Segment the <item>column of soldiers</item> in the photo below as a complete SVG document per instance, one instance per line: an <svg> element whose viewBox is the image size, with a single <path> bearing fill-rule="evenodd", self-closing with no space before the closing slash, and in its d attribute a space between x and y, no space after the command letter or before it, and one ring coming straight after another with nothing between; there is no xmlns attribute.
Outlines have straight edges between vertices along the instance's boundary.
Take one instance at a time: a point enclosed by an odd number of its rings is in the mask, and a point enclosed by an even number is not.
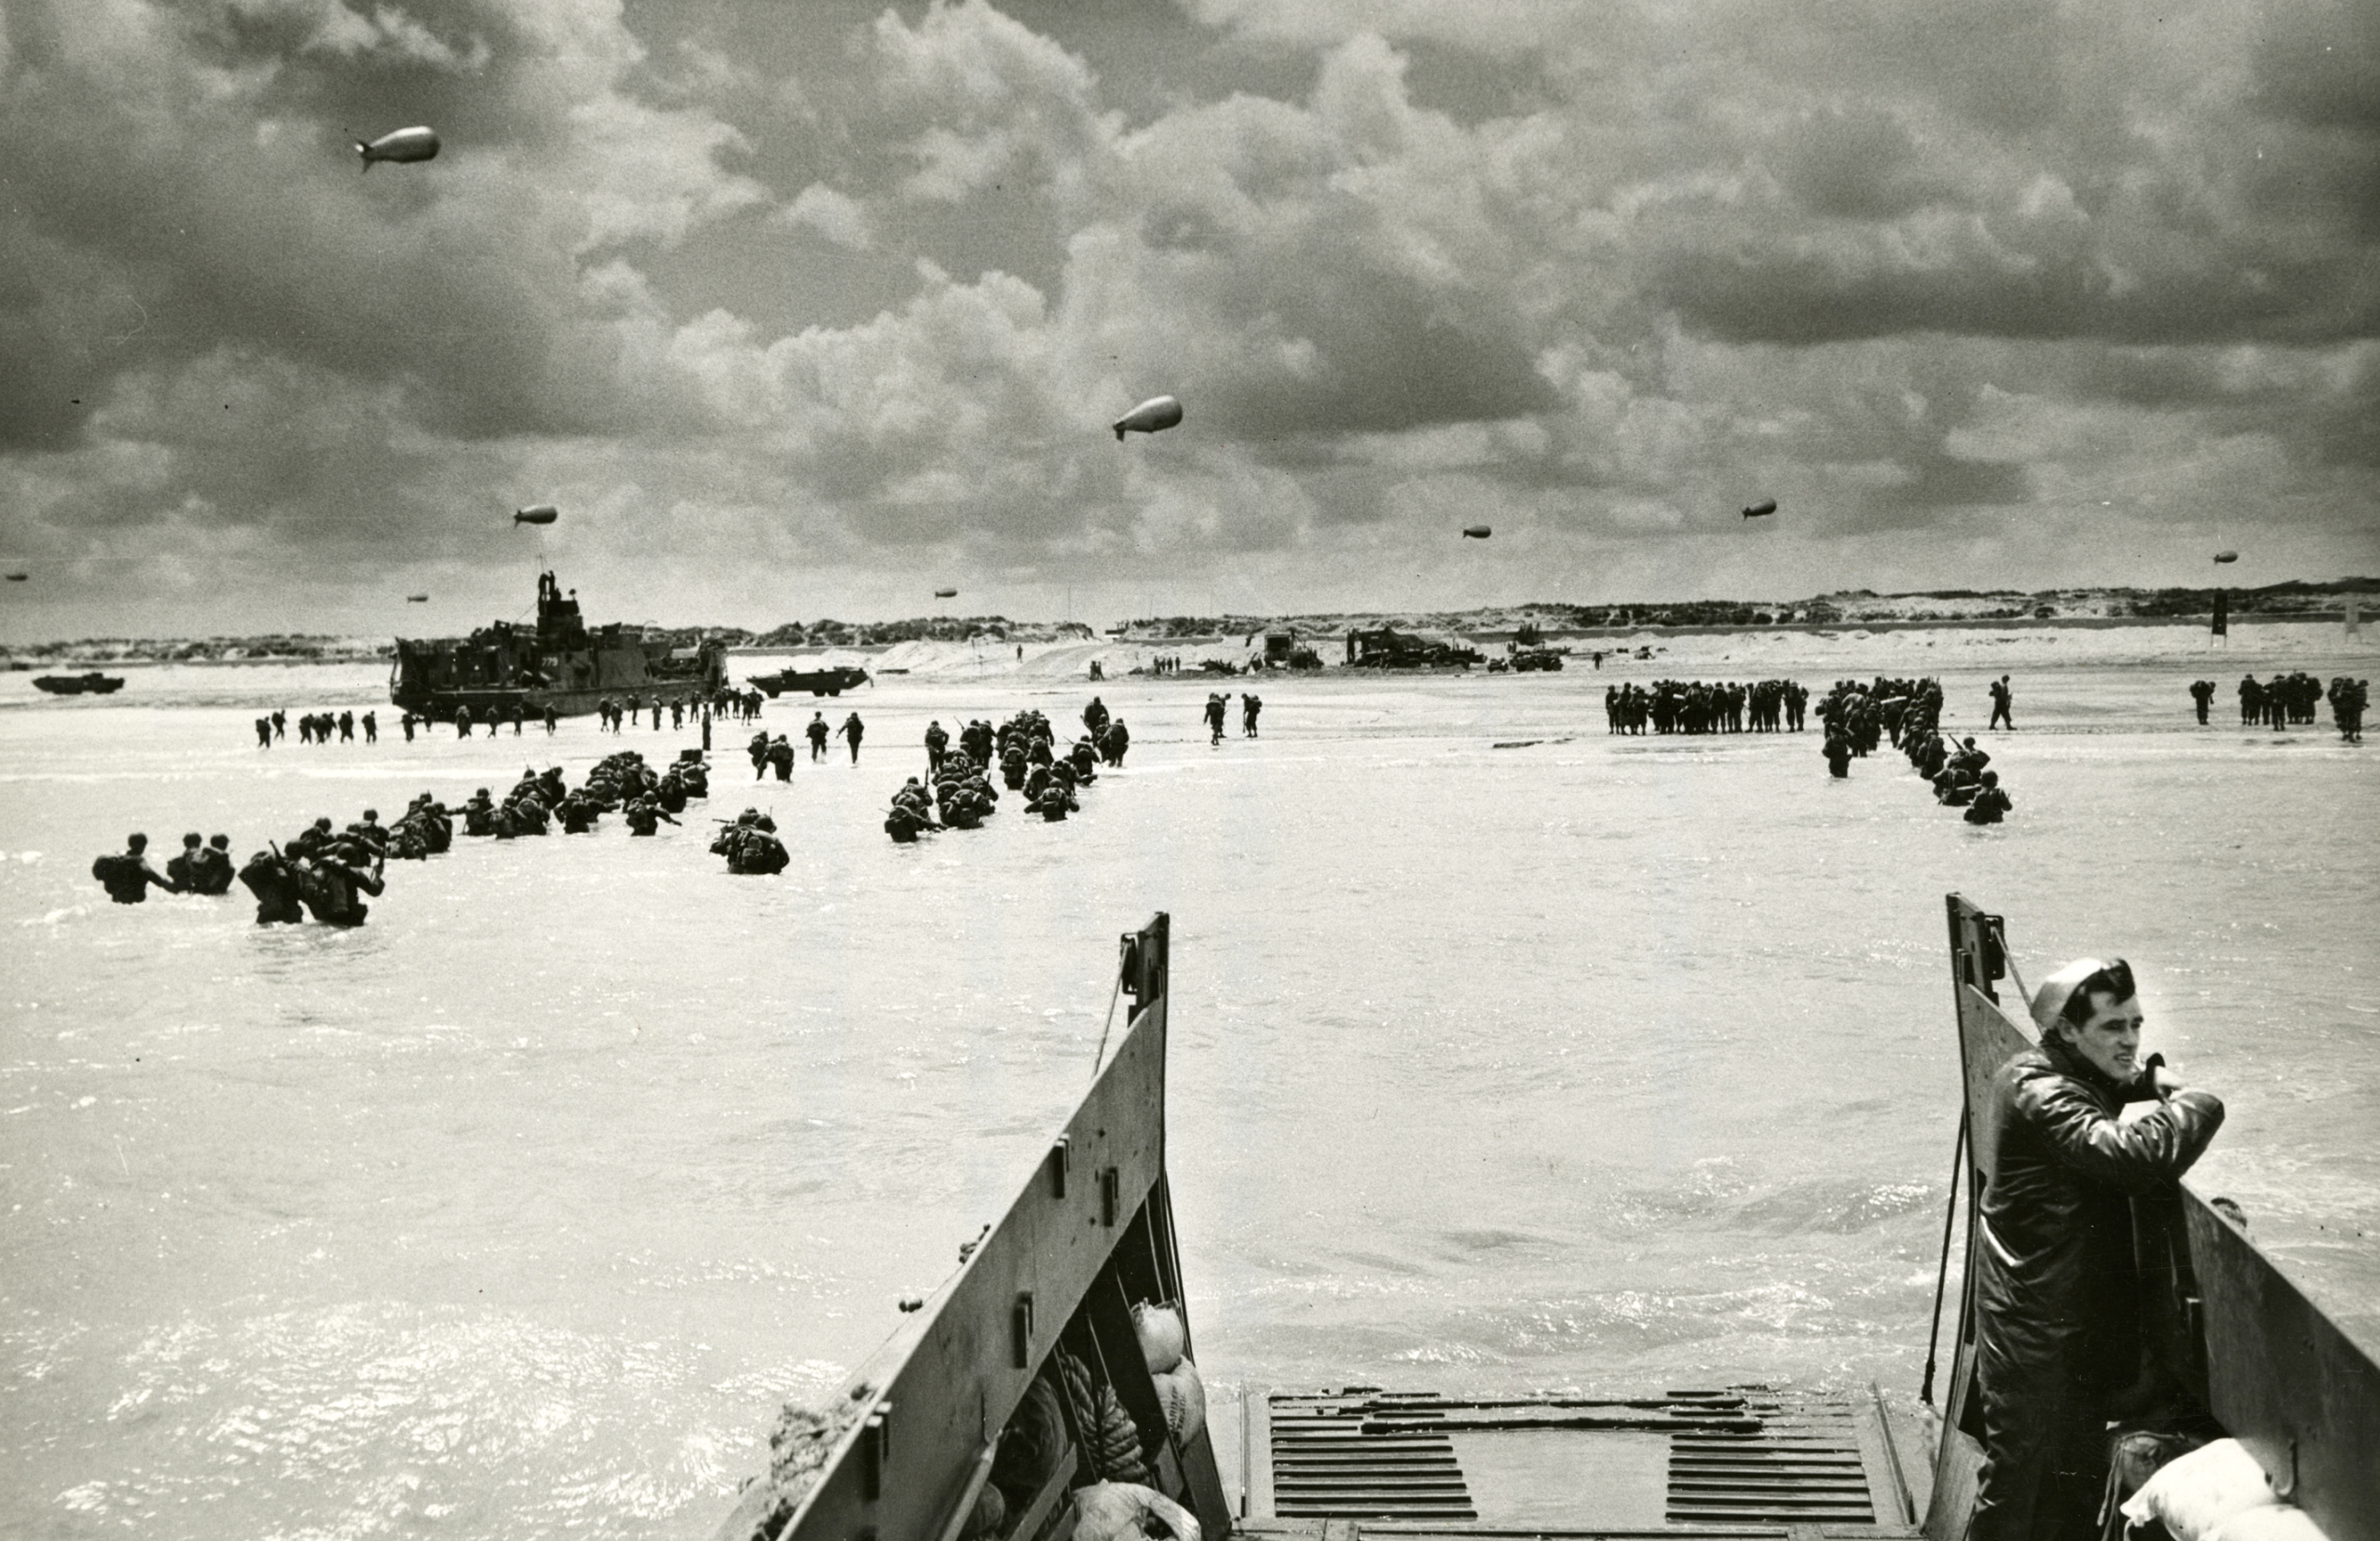
<svg viewBox="0 0 2380 1541"><path fill-rule="evenodd" d="M2336 706L2338 684L2336 680L2328 693L2318 679L2301 671L2286 675L2276 673L2269 682L2258 682L2252 674L2244 675L2237 687L2241 726L2267 726L2280 731L2293 724L2311 725L2317 721L2317 710L2327 695Z"/></svg>
<svg viewBox="0 0 2380 1541"><path fill-rule="evenodd" d="M525 702L516 700L506 703L488 704L479 713L474 713L468 703L457 705L450 718L458 738L471 738L477 724L484 722L490 737L496 736L505 723L509 722L515 736L520 736L528 715ZM550 734L556 729L557 714L550 704L540 709L543 726ZM414 720L405 725L409 743L414 724L428 727L435 720L428 714L409 715Z"/></svg>
<svg viewBox="0 0 2380 1541"><path fill-rule="evenodd" d="M882 827L896 843L913 843L919 835L947 828L975 829L995 811L999 795L989 781L984 765L965 746L930 757L930 787L912 775L894 795ZM976 743L979 724L969 723L962 743Z"/></svg>
<svg viewBox="0 0 2380 1541"><path fill-rule="evenodd" d="M1995 773L1986 769L1990 757L1976 746L1974 738L1949 742L1938 727L1944 698L1938 679L1880 676L1869 682L1839 679L1813 710L1826 730L1822 748L1831 777L1847 779L1852 759L1865 757L1888 740L1934 787L1938 803L1963 809L1967 822L1979 825L2000 823L2014 806Z"/></svg>
<svg viewBox="0 0 2380 1541"><path fill-rule="evenodd" d="M220 833L205 843L196 831L185 836L183 852L169 862L165 873L159 874L146 857L147 836L137 831L128 837L126 852L103 855L94 861L91 873L116 904L144 903L151 886L171 893L221 894L227 892L235 873L228 852L228 837Z"/></svg>
<svg viewBox="0 0 2380 1541"><path fill-rule="evenodd" d="M937 720L925 733L928 765L925 779L909 778L894 796L883 826L896 843L912 843L920 835L948 828L975 829L995 811L999 796L989 776L995 762L1005 788L1024 794L1026 811L1055 823L1080 810L1078 790L1096 780L1100 764L1120 768L1129 745L1129 730L1095 697L1081 715L1085 730L1062 754L1057 749L1053 726L1043 713L1028 708L996 728L986 719L964 723L955 748Z"/></svg>
<svg viewBox="0 0 2380 1541"><path fill-rule="evenodd" d="M362 730L365 743L376 743L377 724L375 711L367 710L359 716L351 711L302 714L297 720L301 743L327 744L333 742L354 742L359 725ZM275 741L286 738L287 712L278 710L254 719L253 726L259 747L270 748Z"/></svg>
<svg viewBox="0 0 2380 1541"><path fill-rule="evenodd" d="M1851 759L1867 756L1887 739L1932 785L1939 804L1962 809L1964 821L1978 825L2000 824L2013 809L2013 800L1988 766L1990 758L1972 736L1954 742L1939 729L1943 694L1938 680L1878 677L1870 683L1839 680L1814 710L1826 730L1822 753L1834 777L1847 778Z"/></svg>
<svg viewBox="0 0 2380 1541"><path fill-rule="evenodd" d="M761 715L764 700L763 693L756 689L744 691L723 690L715 705L721 715L734 716L739 720L756 720Z"/></svg>
<svg viewBox="0 0 2380 1541"><path fill-rule="evenodd" d="M1808 690L1789 680L1766 680L1747 687L1740 683L1662 680L1646 687L1621 683L1607 688L1605 700L1608 733L1640 735L1648 730L1663 733L1756 732L1800 731L1804 725Z"/></svg>
<svg viewBox="0 0 2380 1541"><path fill-rule="evenodd" d="M1991 757L1977 746L1972 735L1954 743L1938 731L1927 734L1922 741L1905 745L1914 769L1933 784L1938 803L1963 809L1965 822L1978 825L2000 824L2013 808L2013 799L2000 784L1998 773L1986 768Z"/></svg>
<svg viewBox="0 0 2380 1541"><path fill-rule="evenodd" d="M427 791L414 798L403 817L384 826L372 808L340 832L325 815L285 842L269 842L235 873L257 901L258 924L294 923L307 918L337 926L361 925L369 912L364 898L384 893L387 860L423 860L449 850L459 812L465 835L512 839L546 834L557 814L566 833L590 833L601 812L620 811L634 835L650 836L662 822L676 824L689 798L707 796L706 771L698 750L686 750L666 770L656 772L631 750L606 757L576 791L568 787L559 767L527 771L499 805L483 786L461 808L451 811ZM147 863L145 835L130 836L126 852L98 858L92 872L117 903L141 903L152 886L171 893L225 894L234 878L226 836L217 834L206 848L195 833L185 837L185 849L160 875Z"/></svg>
<svg viewBox="0 0 2380 1541"><path fill-rule="evenodd" d="M558 820L564 834L591 833L603 813L619 811L635 836L651 836L662 822L676 824L690 798L707 797L707 770L699 749L687 749L666 769L655 771L636 751L617 751L593 766L581 788L569 789L558 766L540 772L527 770L499 803L484 786L460 807L466 836L506 839L543 837Z"/></svg>
<svg viewBox="0 0 2380 1541"><path fill-rule="evenodd" d="M765 778L773 770L779 782L787 782L800 755L786 734L770 735L765 729L756 732L746 748L758 781ZM852 762L856 764L866 728L858 714L853 711L840 727L830 729L821 712L814 711L813 718L801 729L814 762L827 757L829 741L837 736L847 740ZM929 741L940 730L937 723L929 732Z"/></svg>

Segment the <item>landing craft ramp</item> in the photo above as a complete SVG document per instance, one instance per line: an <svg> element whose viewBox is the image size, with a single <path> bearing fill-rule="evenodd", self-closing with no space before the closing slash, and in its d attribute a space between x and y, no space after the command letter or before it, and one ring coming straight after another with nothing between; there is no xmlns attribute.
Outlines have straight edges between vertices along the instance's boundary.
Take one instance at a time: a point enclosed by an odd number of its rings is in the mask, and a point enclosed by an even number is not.
<svg viewBox="0 0 2380 1541"><path fill-rule="evenodd" d="M1909 1489L1881 1402L1873 1393L1834 1396L1749 1386L1633 1398L1561 1397L1473 1399L1356 1388L1323 1394L1252 1393L1245 1400L1241 1533L1252 1536L1601 1535L1915 1537L1923 1497Z"/></svg>

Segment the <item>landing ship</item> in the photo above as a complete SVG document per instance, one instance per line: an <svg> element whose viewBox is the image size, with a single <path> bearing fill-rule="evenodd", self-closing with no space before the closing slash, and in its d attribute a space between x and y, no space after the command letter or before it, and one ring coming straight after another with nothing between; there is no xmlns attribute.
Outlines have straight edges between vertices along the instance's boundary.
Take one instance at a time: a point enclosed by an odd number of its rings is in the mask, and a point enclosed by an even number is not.
<svg viewBox="0 0 2380 1541"><path fill-rule="evenodd" d="M1830 1389L1761 1384L1462 1397L1353 1384L1333 1390L1243 1389L1238 1401L1236 1484L1225 1485L1195 1359L1220 1381L1238 1377L1196 1346L1171 1198L1165 1123L1170 924L1163 914L1122 941L1119 989L1134 1005L1123 1038L1005 1215L962 1251L959 1271L929 1299L907 1301L896 1333L818 1412L788 1407L772 1439L773 1468L747 1485L714 1541L845 1541L860 1535L940 1541L1071 1541L1078 1530L1114 1536L1116 1493L1091 1480L1122 1464L1173 1511L1160 1534L1293 1541L1470 1541L1473 1538L1666 1537L1671 1541L1964 1540L1979 1465L1976 1309L1971 1287L1959 1309L1946 1402L1938 1425L1871 1387ZM2226 1211L2189 1180L2134 1200L2132 1302L2145 1368L2208 1434L2228 1434L2325 1541L2360 1541L2380 1533L2380 1367L2312 1303ZM1982 1136L1993 1071L2032 1039L1997 993L2006 973L2001 920L1949 895L1950 962L1968 1130ZM1962 1182L1970 1195L1989 1181L1996 1154L1988 1137L1962 1139ZM1968 1261L1988 1240L1969 1226Z"/></svg>
<svg viewBox="0 0 2380 1541"><path fill-rule="evenodd" d="M640 628L612 622L592 631L583 622L574 591L566 596L553 572L540 574L537 620L533 627L499 620L463 638L398 639L389 690L391 703L436 720L448 720L466 705L476 721L508 718L516 709L527 716L593 714L600 699L631 695L692 701L722 690L727 683L725 645L712 640L679 648L665 639L648 640Z"/></svg>

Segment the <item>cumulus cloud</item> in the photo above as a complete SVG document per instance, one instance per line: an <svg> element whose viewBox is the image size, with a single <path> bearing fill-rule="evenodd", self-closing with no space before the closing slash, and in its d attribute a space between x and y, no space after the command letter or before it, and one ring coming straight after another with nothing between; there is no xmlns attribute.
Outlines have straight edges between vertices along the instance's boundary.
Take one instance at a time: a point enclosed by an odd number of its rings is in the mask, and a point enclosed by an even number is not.
<svg viewBox="0 0 2380 1541"><path fill-rule="evenodd" d="M872 246L874 239L872 225L864 207L857 200L823 184L814 183L804 187L777 217L789 225L809 228L837 245L865 252Z"/></svg>
<svg viewBox="0 0 2380 1541"><path fill-rule="evenodd" d="M2209 519L2245 499L2344 569L2378 558L2366 479L2380 440L2380 46L2368 7L2320 0L2062 8L2045 0L1732 0L1712 7L1195 0L1161 48L1055 9L1026 21L988 3L626 9L614 0L32 0L0 33L0 486L8 550L89 575L169 550L177 583L261 614L296 583L335 607L398 574L507 552L496 509L550 496L580 511L552 539L585 572L723 619L786 595L899 599L923 566L1000 575L1022 595L1105 583L1120 607L1159 577L1215 573L1300 603L1452 601L1649 582L1675 593L1971 577L1976 552L1998 552L2018 583L2077 548L2141 580L2110 519ZM358 176L348 139L417 121L441 130L439 160ZM1430 591L1448 530L1484 516L1499 532L1467 570L1500 574L1502 595ZM1181 430L1116 446L1106 419L1161 389L1188 404ZM1787 512L1751 547L1732 511L1774 495Z"/></svg>

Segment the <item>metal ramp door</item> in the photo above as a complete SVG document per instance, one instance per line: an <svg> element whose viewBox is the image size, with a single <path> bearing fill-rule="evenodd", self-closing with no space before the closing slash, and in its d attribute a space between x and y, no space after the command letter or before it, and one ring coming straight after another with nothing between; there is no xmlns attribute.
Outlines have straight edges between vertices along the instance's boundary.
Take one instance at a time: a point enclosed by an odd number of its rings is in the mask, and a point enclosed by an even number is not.
<svg viewBox="0 0 2380 1541"><path fill-rule="evenodd" d="M1252 1535L1686 1535L1914 1536L1918 1507L1876 1395L1805 1393L1745 1386L1635 1398L1559 1397L1474 1398L1354 1387L1325 1393L1248 1392L1244 1407L1241 1509Z"/></svg>

